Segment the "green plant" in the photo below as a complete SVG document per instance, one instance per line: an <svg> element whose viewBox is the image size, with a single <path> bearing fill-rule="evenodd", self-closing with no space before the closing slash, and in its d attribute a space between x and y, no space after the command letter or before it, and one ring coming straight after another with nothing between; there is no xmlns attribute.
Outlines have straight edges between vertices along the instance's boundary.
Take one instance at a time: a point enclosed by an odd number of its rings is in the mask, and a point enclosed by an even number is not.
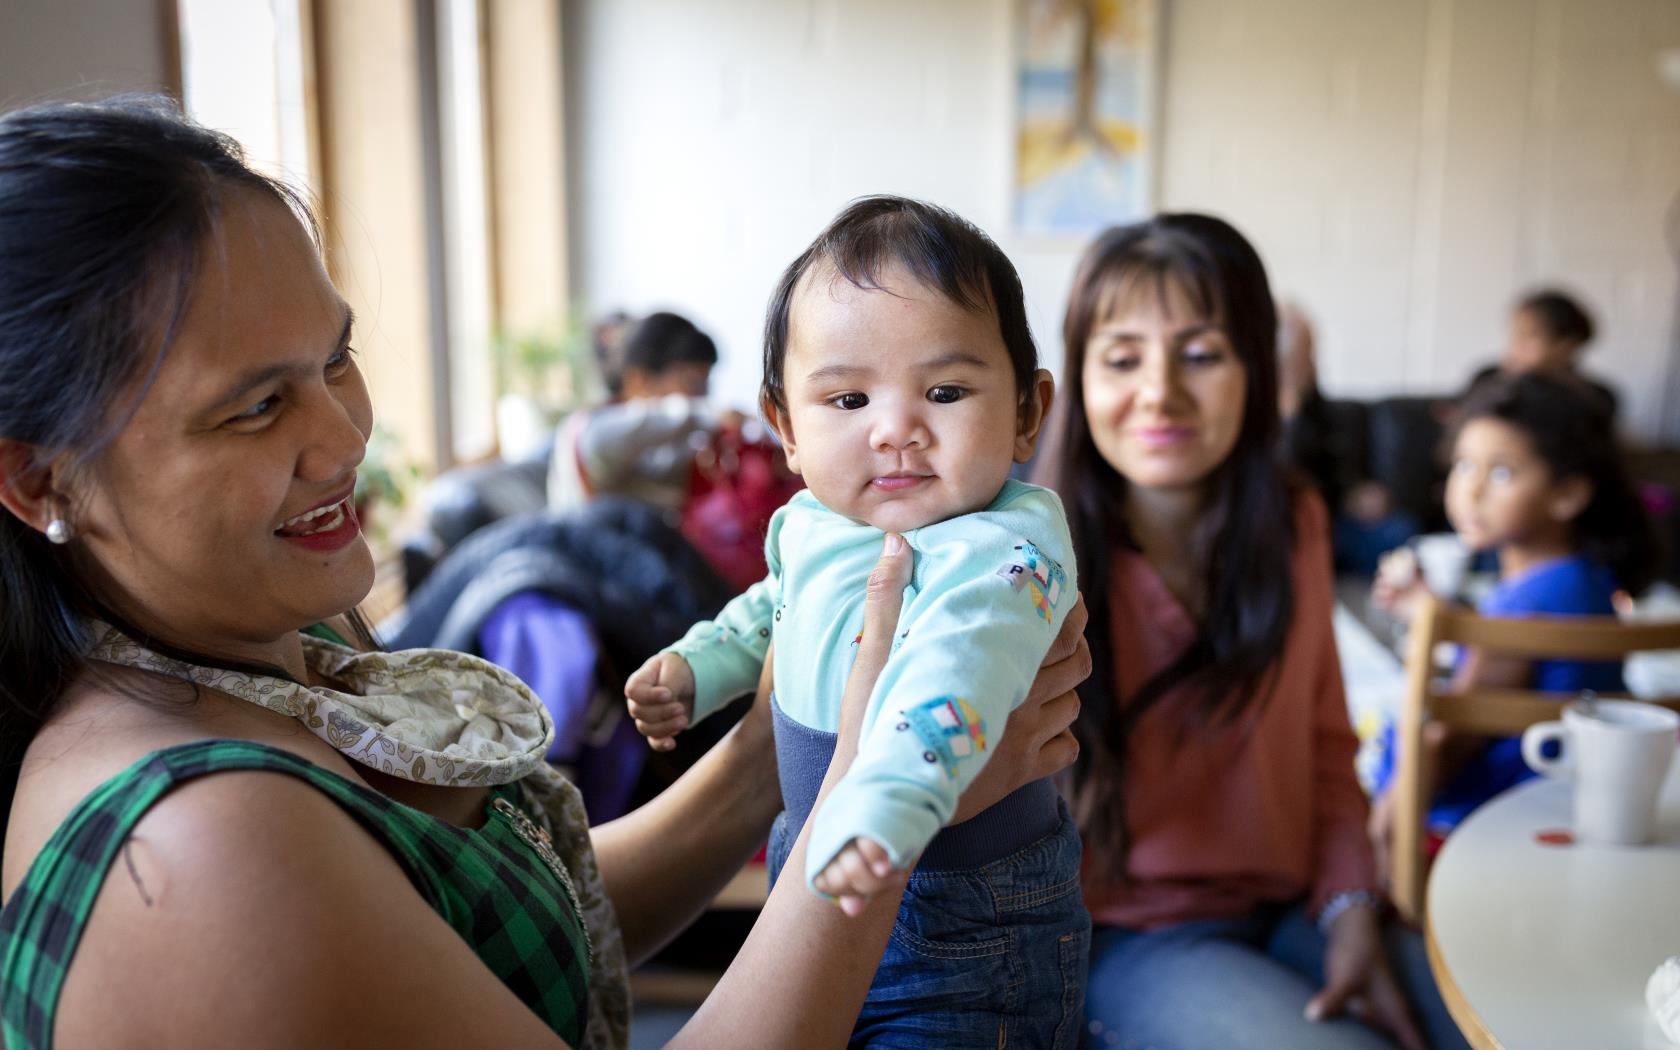
<svg viewBox="0 0 1680 1050"><path fill-rule="evenodd" d="M377 422L367 443L362 463L358 466L353 498L363 522L364 530L369 530L376 540L382 539L389 520L388 516L374 514L374 508L382 505L394 511L402 508L412 487L422 479L422 472L419 466L409 459L398 436Z"/></svg>
<svg viewBox="0 0 1680 1050"><path fill-rule="evenodd" d="M499 335L494 342L498 395L514 394L526 397L552 422L571 410L598 397L600 386L588 329L581 321L582 313L574 313L573 318L557 331L534 331Z"/></svg>

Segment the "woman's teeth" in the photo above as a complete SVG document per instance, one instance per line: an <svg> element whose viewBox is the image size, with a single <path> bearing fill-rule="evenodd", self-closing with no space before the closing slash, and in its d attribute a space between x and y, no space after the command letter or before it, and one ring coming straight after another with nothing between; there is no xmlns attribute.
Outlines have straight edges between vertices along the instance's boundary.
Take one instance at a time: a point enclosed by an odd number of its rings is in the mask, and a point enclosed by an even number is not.
<svg viewBox="0 0 1680 1050"><path fill-rule="evenodd" d="M346 499L336 503L316 509L288 520L277 531L289 535L307 535L330 531L341 526L344 521Z"/></svg>

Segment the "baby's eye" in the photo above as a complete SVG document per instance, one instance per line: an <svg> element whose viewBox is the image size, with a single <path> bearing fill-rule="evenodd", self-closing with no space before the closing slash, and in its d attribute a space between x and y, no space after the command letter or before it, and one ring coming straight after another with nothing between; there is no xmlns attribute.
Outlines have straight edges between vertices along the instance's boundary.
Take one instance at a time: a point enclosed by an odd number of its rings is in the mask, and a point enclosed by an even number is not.
<svg viewBox="0 0 1680 1050"><path fill-rule="evenodd" d="M1489 473L1489 481L1493 483L1504 484L1511 482L1514 476L1512 469L1506 466L1494 466Z"/></svg>
<svg viewBox="0 0 1680 1050"><path fill-rule="evenodd" d="M845 411L854 411L866 406L869 402L867 395L859 392L847 392L830 399L829 403Z"/></svg>
<svg viewBox="0 0 1680 1050"><path fill-rule="evenodd" d="M945 384L930 389L927 394L927 399L931 402L939 404L951 404L961 399L968 393L965 389L955 385Z"/></svg>

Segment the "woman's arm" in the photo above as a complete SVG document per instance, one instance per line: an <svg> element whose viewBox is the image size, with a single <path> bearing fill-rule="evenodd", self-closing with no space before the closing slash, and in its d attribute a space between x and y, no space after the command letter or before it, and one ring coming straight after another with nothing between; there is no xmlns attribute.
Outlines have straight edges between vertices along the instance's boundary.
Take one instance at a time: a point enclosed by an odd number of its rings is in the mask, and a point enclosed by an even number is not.
<svg viewBox="0 0 1680 1050"><path fill-rule="evenodd" d="M589 410L578 433L575 454L588 471L591 483L603 490L613 490L622 484L625 478L639 472L640 459L649 449L686 443L689 435L697 431L714 429L717 416L704 399L672 394L656 398L643 398L603 405Z"/></svg>
<svg viewBox="0 0 1680 1050"><path fill-rule="evenodd" d="M893 887L851 918L807 890L798 879L779 879L749 937L715 989L671 1046L845 1046L887 942L909 871L894 876ZM869 580L863 635L844 694L836 749L817 796L818 806L854 759L867 698L890 652L904 589L911 577L912 560L902 540L893 535ZM801 831L789 856L789 870L802 870L809 826Z"/></svg>
<svg viewBox="0 0 1680 1050"><path fill-rule="evenodd" d="M278 772L229 772L191 782L159 801L138 824L105 877L65 984L54 1030L60 1048L217 1047L267 1048L390 1046L442 1050L467 1046L564 1047L562 1041L488 969L463 939L430 908L389 852L344 810L315 788Z"/></svg>
<svg viewBox="0 0 1680 1050"><path fill-rule="evenodd" d="M617 913L631 967L646 959L692 922L763 843L781 806L766 687L771 664L767 659L758 700L738 724L672 786L633 812L592 829L591 838L604 887Z"/></svg>

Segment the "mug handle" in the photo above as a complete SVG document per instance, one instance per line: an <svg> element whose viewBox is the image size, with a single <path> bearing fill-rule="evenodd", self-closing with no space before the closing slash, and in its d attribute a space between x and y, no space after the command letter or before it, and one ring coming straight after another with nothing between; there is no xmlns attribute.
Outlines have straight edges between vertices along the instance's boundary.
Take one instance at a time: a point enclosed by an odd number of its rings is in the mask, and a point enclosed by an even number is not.
<svg viewBox="0 0 1680 1050"><path fill-rule="evenodd" d="M1571 757L1564 743L1567 732L1562 721L1548 721L1529 726L1521 736L1521 751L1524 762L1537 773L1549 776L1558 776L1568 772ZM1550 758L1545 756L1542 749L1547 742L1557 742L1560 746L1560 758Z"/></svg>

